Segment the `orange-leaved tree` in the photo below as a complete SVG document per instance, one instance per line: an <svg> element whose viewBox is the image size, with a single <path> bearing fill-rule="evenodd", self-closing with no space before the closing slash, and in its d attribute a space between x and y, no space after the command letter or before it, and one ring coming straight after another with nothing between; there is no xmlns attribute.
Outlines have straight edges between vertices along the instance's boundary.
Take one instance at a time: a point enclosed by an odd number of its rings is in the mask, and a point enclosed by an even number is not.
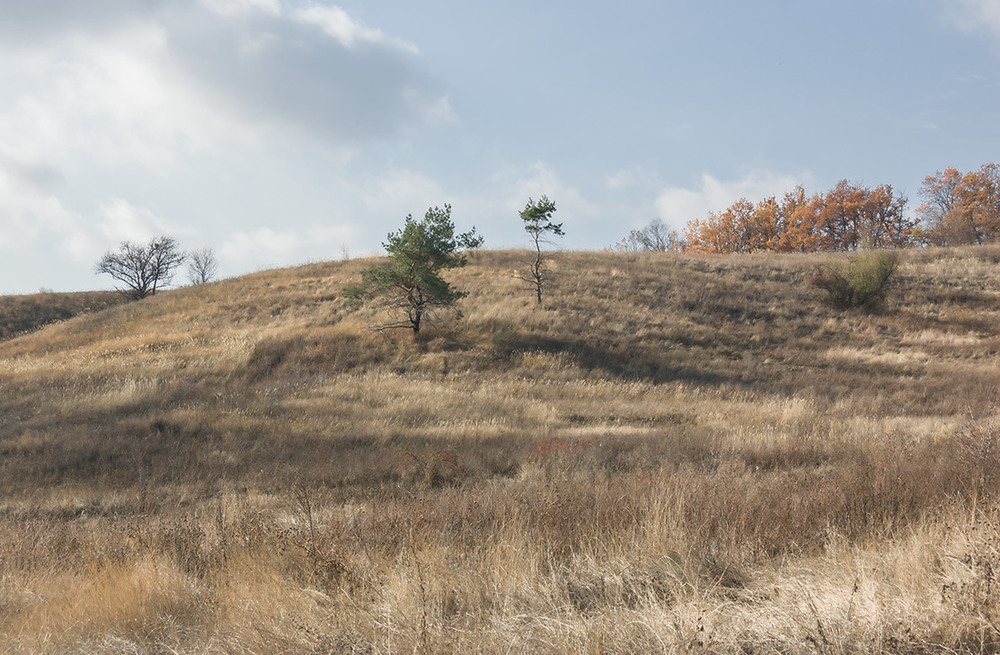
<svg viewBox="0 0 1000 655"><path fill-rule="evenodd" d="M824 196L816 195L808 197L800 185L779 200L773 196L755 204L745 199L739 200L721 214L711 213L707 218L690 222L685 232L690 249L703 252L722 253L744 253L765 251L804 252L823 250L856 250L863 247L904 247L912 244L915 236L916 221L905 214L906 198L896 194L891 185L882 185L873 189L843 180Z"/></svg>
<svg viewBox="0 0 1000 655"><path fill-rule="evenodd" d="M774 242L774 250L781 252L812 252L822 249L822 237L820 229L820 211L822 207L822 199L816 195L807 198L804 188L800 185L785 195L780 205L780 230Z"/></svg>
<svg viewBox="0 0 1000 655"><path fill-rule="evenodd" d="M937 245L981 244L1000 237L1000 166L992 163L981 166L980 170L963 173L952 167L926 177L919 192L925 203L917 211L925 224L928 242Z"/></svg>

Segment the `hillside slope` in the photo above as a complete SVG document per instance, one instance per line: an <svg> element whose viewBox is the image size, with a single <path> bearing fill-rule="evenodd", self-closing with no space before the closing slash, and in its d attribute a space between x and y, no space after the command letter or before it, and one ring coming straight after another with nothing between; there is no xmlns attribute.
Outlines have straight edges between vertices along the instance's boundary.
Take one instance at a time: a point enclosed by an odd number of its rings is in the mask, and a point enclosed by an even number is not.
<svg viewBox="0 0 1000 655"><path fill-rule="evenodd" d="M370 261L315 264L180 289L62 322L0 344L0 531L5 575L0 592L0 650L31 652L166 650L178 652L386 652L644 652L694 647L730 651L756 644L757 652L807 652L817 643L829 651L903 652L934 647L968 650L995 641L996 591L982 587L990 560L973 546L997 525L991 491L1000 480L991 426L1000 346L1000 247L904 252L889 312L875 316L827 309L804 281L827 256L710 256L563 252L552 257L557 284L542 308L511 274L525 256L518 252L481 252L450 278L464 292L461 320L444 314L420 335L371 332L378 311L350 309L340 293Z"/></svg>
<svg viewBox="0 0 1000 655"><path fill-rule="evenodd" d="M48 292L26 295L0 296L0 340L8 339L37 329L51 323L68 319L80 314L98 311L124 302L124 296L111 290L91 292L63 293Z"/></svg>

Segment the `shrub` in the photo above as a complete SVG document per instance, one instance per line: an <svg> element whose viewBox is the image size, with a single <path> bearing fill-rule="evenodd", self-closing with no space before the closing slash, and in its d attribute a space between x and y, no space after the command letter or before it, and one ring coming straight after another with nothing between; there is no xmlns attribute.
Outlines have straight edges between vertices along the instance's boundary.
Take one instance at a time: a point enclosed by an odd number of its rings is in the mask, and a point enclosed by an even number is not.
<svg viewBox="0 0 1000 655"><path fill-rule="evenodd" d="M860 253L852 259L819 268L809 280L810 285L826 292L826 302L835 308L842 309L860 308L872 312L880 311L884 308L886 299L897 265L897 256L894 252L873 250Z"/></svg>

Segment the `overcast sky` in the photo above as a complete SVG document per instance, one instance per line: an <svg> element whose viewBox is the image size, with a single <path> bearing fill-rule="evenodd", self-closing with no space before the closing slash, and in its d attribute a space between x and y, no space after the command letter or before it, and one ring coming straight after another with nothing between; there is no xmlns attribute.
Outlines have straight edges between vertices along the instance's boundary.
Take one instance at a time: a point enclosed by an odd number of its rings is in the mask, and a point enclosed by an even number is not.
<svg viewBox="0 0 1000 655"><path fill-rule="evenodd" d="M213 247L225 276L271 267L373 253L406 216L449 202L459 230L477 226L491 249L527 245L517 214L529 197L548 194L566 231L561 248L602 249L656 217L677 228L743 196L755 201L803 183L810 192L829 189L841 178L872 185L888 183L908 195L914 208L922 177L952 165L964 171L1000 160L1000 0L635 0L599 1L345 0L0 0L0 293L111 288L112 280L93 273L97 258L123 241L171 235L185 248Z"/></svg>

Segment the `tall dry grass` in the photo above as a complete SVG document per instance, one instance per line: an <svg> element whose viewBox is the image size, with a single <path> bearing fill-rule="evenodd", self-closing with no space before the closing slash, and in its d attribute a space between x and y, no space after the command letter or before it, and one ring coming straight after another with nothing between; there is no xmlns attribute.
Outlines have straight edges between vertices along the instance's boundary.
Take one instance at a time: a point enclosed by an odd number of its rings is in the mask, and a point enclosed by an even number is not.
<svg viewBox="0 0 1000 655"><path fill-rule="evenodd" d="M9 338L30 332L44 326L83 314L99 311L126 301L121 294L112 291L96 292L61 293L45 291L36 294L0 296L0 340Z"/></svg>
<svg viewBox="0 0 1000 655"><path fill-rule="evenodd" d="M805 282L823 257L770 255L721 258L662 254L558 253L553 259L557 285L541 309L512 276L524 253L482 252L452 279L467 292L461 322L443 315L421 337L367 332L376 315L349 309L340 292L367 263L354 261L269 271L88 314L0 344L0 651L13 653L512 652L647 653L651 652L858 653L994 652L997 648L998 433L995 424L999 249L981 248L903 253L888 312L875 316L826 308Z"/></svg>

